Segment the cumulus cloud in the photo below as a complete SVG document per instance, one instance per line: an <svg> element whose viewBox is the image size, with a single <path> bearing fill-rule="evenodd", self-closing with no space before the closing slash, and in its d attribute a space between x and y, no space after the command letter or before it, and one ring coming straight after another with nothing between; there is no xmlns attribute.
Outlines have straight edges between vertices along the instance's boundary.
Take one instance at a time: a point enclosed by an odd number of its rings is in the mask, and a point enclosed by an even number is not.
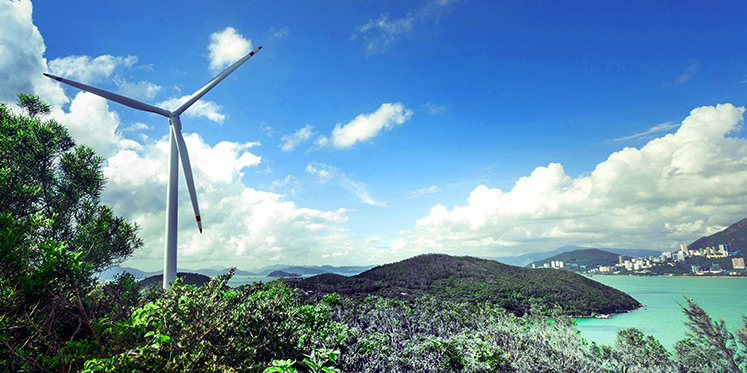
<svg viewBox="0 0 747 373"><path fill-rule="evenodd" d="M121 94L127 97L143 99L149 100L153 100L157 94L157 93L161 91L162 87L153 83L145 81L136 82L130 82L120 78L116 78L115 81Z"/></svg>
<svg viewBox="0 0 747 373"><path fill-rule="evenodd" d="M109 55L103 55L98 57L92 58L89 56L69 56L55 59L49 62L49 71L54 75L62 76L66 78L86 84L99 82L111 76L115 68L120 66L129 67L136 63L138 60L137 56L117 57Z"/></svg>
<svg viewBox="0 0 747 373"><path fill-rule="evenodd" d="M81 91L76 94L69 107L69 111L65 112L57 108L52 109L52 117L67 127L69 132L78 144L83 144L94 148L99 155L107 157L122 149L139 148L139 144L122 136L121 132L121 121L117 113L109 110L109 103L104 99L91 93Z"/></svg>
<svg viewBox="0 0 747 373"><path fill-rule="evenodd" d="M307 125L290 135L286 135L281 137L282 144L280 146L281 150L288 152L292 151L297 145L310 139L314 134L314 127L310 125Z"/></svg>
<svg viewBox="0 0 747 373"><path fill-rule="evenodd" d="M429 2L422 8L416 11L410 12L404 17L391 19L388 14L381 14L377 19L371 20L367 23L363 25L356 26L351 38L355 39L359 37L363 40L364 50L367 55L382 53L386 51L401 37L411 32L415 26L420 23L438 20L443 13L447 10L450 4L457 0L435 0Z"/></svg>
<svg viewBox="0 0 747 373"><path fill-rule="evenodd" d="M201 99L188 108L182 115L190 117L203 117L219 124L223 123L226 117L226 115L222 113L222 106L212 101L203 100ZM161 102L155 105L168 110L173 110L177 108L191 97L189 94L178 98L172 98Z"/></svg>
<svg viewBox="0 0 747 373"><path fill-rule="evenodd" d="M206 260L220 261L230 257L230 263L249 263L316 259L329 245L343 247L349 243L340 224L347 220L344 209L329 211L302 208L278 194L246 187L241 181L245 169L260 165L261 158L249 151L256 143L239 144L230 142L222 142L210 147L198 134L184 134L192 163L200 208L205 228L204 234L199 234L192 218L190 202L180 174L180 200L179 246L180 266L200 265ZM136 222L143 228L139 235L145 240L145 248L135 253L134 262L162 259L166 179L169 144L166 135L158 141L144 145L139 150L123 150L109 158L104 173L109 181L103 195L104 202L112 206L114 211Z"/></svg>
<svg viewBox="0 0 747 373"><path fill-rule="evenodd" d="M385 207L386 204L374 198L368 188L365 184L353 180L337 168L320 162L311 162L306 166L305 171L310 174L317 176L319 179L319 183L324 184L332 180L341 187L354 195L364 203L374 206Z"/></svg>
<svg viewBox="0 0 747 373"><path fill-rule="evenodd" d="M218 72L241 58L252 50L252 45L251 40L245 38L232 27L228 27L223 30L210 35L210 43L208 47L210 64L209 69L214 72Z"/></svg>
<svg viewBox="0 0 747 373"><path fill-rule="evenodd" d="M359 115L349 123L345 124L338 123L332 132L331 137L321 136L316 140L316 145L320 147L331 146L337 149L347 149L359 142L368 140L377 136L384 130L390 130L397 126L402 124L409 120L413 113L412 110L405 108L402 103L384 103L373 113Z"/></svg>
<svg viewBox="0 0 747 373"><path fill-rule="evenodd" d="M43 56L46 49L43 39L39 31L32 21L32 5L29 0L11 1L0 1L0 57L0 102L15 102L17 92L35 93L48 103L59 107L70 101L58 84L42 75L48 69L46 60Z"/></svg>
<svg viewBox="0 0 747 373"><path fill-rule="evenodd" d="M747 140L728 136L740 127L745 109L728 104L695 108L675 132L652 140L640 149L629 147L614 153L596 167L590 176L572 177L566 174L562 165L555 163L536 168L530 175L519 179L509 192L481 184L471 192L465 204L448 208L439 204L433 207L428 215L417 221L415 231L404 231L390 251L379 254L404 257L423 251L436 251L491 256L520 254L524 252L553 249L563 244L580 244L601 247L625 247L669 250L690 242L706 232L713 232L744 217L747 199Z"/></svg>

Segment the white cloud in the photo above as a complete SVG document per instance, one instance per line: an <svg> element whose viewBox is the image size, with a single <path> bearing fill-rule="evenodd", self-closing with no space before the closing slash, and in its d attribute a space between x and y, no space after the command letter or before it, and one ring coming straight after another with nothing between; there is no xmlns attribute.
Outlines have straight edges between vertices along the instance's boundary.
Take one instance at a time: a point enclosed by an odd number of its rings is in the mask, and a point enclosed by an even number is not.
<svg viewBox="0 0 747 373"><path fill-rule="evenodd" d="M0 83L0 102L15 102L17 93L23 92L30 93L35 93L48 103L59 107L70 101L57 83L43 76L42 73L48 71L46 60L43 56L46 49L43 39L37 28L32 21L32 4L29 0L11 1L0 1Z"/></svg>
<svg viewBox="0 0 747 373"><path fill-rule="evenodd" d="M518 180L509 192L483 185L475 188L469 196L466 204L449 209L440 204L433 207L428 215L418 221L414 231L401 233L400 238L390 250L379 254L383 257L406 257L419 252L437 251L492 256L520 254L524 252L553 249L564 244L578 244L602 247L624 247L668 250L693 241L706 232L712 232L743 218L747 200L747 140L728 136L741 126L744 109L728 104L693 109L676 133L653 139L640 149L628 147L610 155L607 160L597 165L591 175L573 178L565 173L562 165L555 163L536 168L531 174Z"/></svg>
<svg viewBox="0 0 747 373"><path fill-rule="evenodd" d="M385 203L374 198L366 185L362 183L357 182L351 179L344 173L340 173L339 178L341 186L349 192L353 194L357 197L363 202L369 205L381 207L386 207Z"/></svg>
<svg viewBox="0 0 747 373"><path fill-rule="evenodd" d="M252 41L245 38L232 27L228 27L222 31L211 34L210 39L210 43L208 47L210 63L209 69L214 72L219 71L235 62L252 50Z"/></svg>
<svg viewBox="0 0 747 373"><path fill-rule="evenodd" d="M77 144L83 144L94 148L98 154L104 157L108 157L121 149L138 148L139 144L122 136L120 132L121 122L117 113L109 110L108 101L96 95L86 92L78 92L69 107L69 113L56 108L52 109L52 116L67 127L71 135L75 140Z"/></svg>
<svg viewBox="0 0 747 373"><path fill-rule="evenodd" d="M434 185L427 188L424 188L412 191L409 193L411 198L419 197L425 195L433 194L439 191L441 189Z"/></svg>
<svg viewBox="0 0 747 373"><path fill-rule="evenodd" d="M90 56L71 56L55 59L49 62L49 69L51 74L60 76L86 84L99 82L111 76L115 68L120 66L129 67L136 63L138 60L136 56L130 56L124 57L107 55L103 55L92 59Z"/></svg>
<svg viewBox="0 0 747 373"><path fill-rule="evenodd" d="M189 267L205 266L206 262L247 267L274 261L286 262L304 260L317 260L328 247L345 247L350 242L340 225L347 220L344 210L325 211L303 208L290 201L285 201L282 195L246 187L241 181L244 169L260 164L260 157L248 151L257 143L242 144L225 142L210 147L198 134L184 134L193 168L198 198L205 229L203 234L199 234L191 214L192 210L181 175L180 182L179 265ZM119 214L137 222L142 229L139 235L145 242L145 247L134 255L132 263L158 262L163 254L163 227L169 139L165 136L156 142L144 145L138 150L123 150L110 157L104 172L108 180L102 199Z"/></svg>
<svg viewBox="0 0 747 373"><path fill-rule="evenodd" d="M203 117L219 124L224 122L226 115L221 112L222 108L223 107L212 101L203 100L201 99L188 108L183 114L189 117ZM188 100L191 96L188 95L177 98L172 98L161 102L155 105L168 110L173 110L177 108L182 104Z"/></svg>
<svg viewBox="0 0 747 373"><path fill-rule="evenodd" d="M284 179L274 180L273 180L271 184L271 188L274 190L283 188L289 184L292 179L292 177L289 173Z"/></svg>
<svg viewBox="0 0 747 373"><path fill-rule="evenodd" d="M669 131L673 129L677 128L681 125L679 123L669 122L666 122L655 125L646 131L623 137L610 140L608 141L616 142L646 138L650 138L659 133Z"/></svg>
<svg viewBox="0 0 747 373"><path fill-rule="evenodd" d="M136 83L127 81L122 79L114 79L117 85L121 94L127 97L151 100L153 100L162 87L150 82L142 81Z"/></svg>
<svg viewBox="0 0 747 373"><path fill-rule="evenodd" d="M302 142L309 140L313 136L314 132L314 127L310 125L307 125L290 135L286 135L281 138L283 142L280 146L281 150L288 152L292 151L298 145Z"/></svg>
<svg viewBox="0 0 747 373"><path fill-rule="evenodd" d="M317 176L319 179L319 183L324 184L332 180L333 180L340 186L358 198L363 202L370 205L383 207L387 206L383 202L379 201L373 197L365 184L353 180L343 172L341 172L335 167L319 162L311 162L306 166L305 171L310 174Z"/></svg>
<svg viewBox="0 0 747 373"><path fill-rule="evenodd" d="M412 110L405 108L402 103L383 103L375 112L368 114L360 114L350 122L344 125L337 123L329 139L323 135L316 140L316 145L320 147L330 145L337 149L348 149L358 142L368 140L379 135L382 130L389 130L409 120L413 113Z"/></svg>
<svg viewBox="0 0 747 373"><path fill-rule="evenodd" d="M123 128L122 127L122 131L127 132L136 131L140 131L145 130L153 128L147 124L141 122L137 122L127 127Z"/></svg>
<svg viewBox="0 0 747 373"><path fill-rule="evenodd" d="M319 182L323 184L327 183L330 180L337 175L338 171L337 168L328 165L320 162L311 162L306 166L305 170L306 172L319 177Z"/></svg>
<svg viewBox="0 0 747 373"><path fill-rule="evenodd" d="M406 16L401 18L391 19L388 14L380 14L379 18L360 26L356 26L354 33L350 36L352 40L360 36L363 41L366 55L369 55L386 52L401 36L411 32L416 24L429 21L436 20L448 9L448 6L457 0L435 0L429 2L422 8L413 12L409 12Z"/></svg>

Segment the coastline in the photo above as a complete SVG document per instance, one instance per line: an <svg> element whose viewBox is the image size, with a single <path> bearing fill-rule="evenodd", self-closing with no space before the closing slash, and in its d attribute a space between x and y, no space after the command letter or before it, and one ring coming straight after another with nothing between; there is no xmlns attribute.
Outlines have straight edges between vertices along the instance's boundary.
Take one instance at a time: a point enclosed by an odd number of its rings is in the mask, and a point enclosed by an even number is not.
<svg viewBox="0 0 747 373"><path fill-rule="evenodd" d="M630 277L671 277L694 278L747 278L747 273L736 275L725 275L721 274L717 275L703 274L699 275L695 274L682 274L678 275L670 274L663 275L643 274L582 274L585 276L591 278L595 276L607 276Z"/></svg>

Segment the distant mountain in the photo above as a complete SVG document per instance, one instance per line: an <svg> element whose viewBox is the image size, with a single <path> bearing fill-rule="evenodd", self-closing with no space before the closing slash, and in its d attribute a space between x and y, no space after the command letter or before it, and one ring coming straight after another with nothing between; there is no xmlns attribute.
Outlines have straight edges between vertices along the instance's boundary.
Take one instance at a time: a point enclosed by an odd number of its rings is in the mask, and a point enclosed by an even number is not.
<svg viewBox="0 0 747 373"><path fill-rule="evenodd" d="M301 276L300 274L296 273L291 273L280 270L276 270L267 275L267 277L278 277L295 278Z"/></svg>
<svg viewBox="0 0 747 373"><path fill-rule="evenodd" d="M580 249L567 252L561 253L545 259L531 263L539 267L543 266L545 264L551 264L552 261L563 261L565 270L566 269L572 270L575 264L576 268L582 267L591 268L602 266L613 266L619 262L619 255L611 252L598 249ZM630 256L622 256L626 259L630 259Z"/></svg>
<svg viewBox="0 0 747 373"><path fill-rule="evenodd" d="M106 281L114 279L116 276L124 272L130 273L132 275L137 279L141 279L161 273L160 271L150 272L144 271L134 268L129 267L125 267L113 266L97 274L99 279Z"/></svg>
<svg viewBox="0 0 747 373"><path fill-rule="evenodd" d="M423 295L435 297L442 300L466 302L488 302L497 304L513 313L522 314L528 310L533 302L546 307L560 306L564 313L574 315L608 314L628 311L640 307L639 303L629 295L572 272L550 269L532 269L506 265L495 261L470 257L457 257L440 254L426 254L395 263L379 266L355 276L349 277L333 274L322 274L299 281L298 286L305 290L320 293L334 292L354 296L376 295L400 298L416 298Z"/></svg>
<svg viewBox="0 0 747 373"><path fill-rule="evenodd" d="M739 256L744 256L747 249L747 218L733 224L722 231L706 237L702 237L689 245L688 244L688 249L693 250L713 246L717 246L720 244L730 244L732 251L741 250Z"/></svg>
<svg viewBox="0 0 747 373"><path fill-rule="evenodd" d="M202 274L211 277L215 277L221 275L227 274L231 269L226 267L213 266L213 267L201 269L193 270L183 270L186 271ZM236 269L234 273L234 277L239 276L256 276L256 273Z"/></svg>
<svg viewBox="0 0 747 373"><path fill-rule="evenodd" d="M317 266L302 266L280 265L274 265L252 270L259 275L267 275L272 272L278 270L293 273L297 273L301 275L312 275L326 273L354 274L358 274L374 267L375 266L339 266L341 267L327 265Z"/></svg>
<svg viewBox="0 0 747 373"><path fill-rule="evenodd" d="M183 279L183 284L202 286L206 284L210 281L210 277L201 274L193 273L178 272L176 277ZM151 276L140 281L140 287L155 286L162 286L163 276L160 274Z"/></svg>
<svg viewBox="0 0 747 373"><path fill-rule="evenodd" d="M126 272L132 274L137 280L156 275L162 275L163 271L154 271L150 272L137 269L135 268L114 266L99 273L98 276L99 280L107 281L115 278L119 273ZM214 277L228 273L231 268L224 268L216 266L214 267L195 270L190 269L178 268L177 272L192 273L198 273L210 277ZM255 273L240 270L236 270L234 276L255 276Z"/></svg>
<svg viewBox="0 0 747 373"><path fill-rule="evenodd" d="M559 254L572 251L579 250L592 249L589 247L585 247L569 245L566 245L554 250L545 252L530 253L518 256L492 257L487 257L486 259L496 260L502 263L524 267L534 262L541 261ZM613 253L619 255L634 257L655 256L659 256L662 251L642 249L629 249L607 248L598 248L601 250Z"/></svg>

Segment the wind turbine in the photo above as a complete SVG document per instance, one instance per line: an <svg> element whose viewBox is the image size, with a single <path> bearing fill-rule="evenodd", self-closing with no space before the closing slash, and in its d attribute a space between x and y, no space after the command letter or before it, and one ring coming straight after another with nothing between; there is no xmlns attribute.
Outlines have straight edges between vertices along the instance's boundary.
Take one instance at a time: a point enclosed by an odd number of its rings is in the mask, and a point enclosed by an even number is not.
<svg viewBox="0 0 747 373"><path fill-rule="evenodd" d="M110 92L49 74L43 73L49 78L97 95L104 98L135 109L161 115L169 118L170 132L169 178L167 184L165 246L163 288L168 289L176 276L177 222L178 158L181 159L182 166L199 230L202 234L202 225L188 153L181 131L180 115L220 82L247 60L259 51L262 47L260 46L231 65L195 92L188 100L172 111L167 110L129 98Z"/></svg>

